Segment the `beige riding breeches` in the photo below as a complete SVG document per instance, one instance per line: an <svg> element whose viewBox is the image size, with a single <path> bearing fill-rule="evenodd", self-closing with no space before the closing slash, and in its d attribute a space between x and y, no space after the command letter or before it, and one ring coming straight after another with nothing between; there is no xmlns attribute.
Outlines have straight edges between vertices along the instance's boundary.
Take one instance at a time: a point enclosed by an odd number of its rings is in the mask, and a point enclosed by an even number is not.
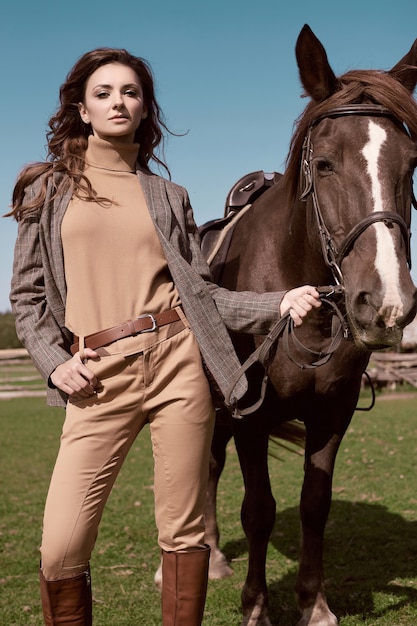
<svg viewBox="0 0 417 626"><path fill-rule="evenodd" d="M42 571L47 580L63 579L78 575L85 570L94 547L104 507L120 469L134 440L145 424L149 422L154 460L155 515L160 547L167 551L180 551L204 546L204 513L211 441L214 423L214 412L208 382L204 374L198 345L184 317L184 322L176 322L153 333L125 339L97 350L100 358L86 362L100 380L96 395L88 399L69 400L58 454L50 485L45 508L41 553Z"/></svg>

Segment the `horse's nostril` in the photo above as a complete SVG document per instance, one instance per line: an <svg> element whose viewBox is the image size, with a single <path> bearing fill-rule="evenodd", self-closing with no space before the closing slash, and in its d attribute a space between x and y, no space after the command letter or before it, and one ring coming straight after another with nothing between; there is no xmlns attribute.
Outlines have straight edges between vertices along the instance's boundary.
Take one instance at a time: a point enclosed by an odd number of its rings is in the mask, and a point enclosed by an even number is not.
<svg viewBox="0 0 417 626"><path fill-rule="evenodd" d="M377 328L385 329L387 325L386 324L385 320L382 316L378 315L375 319L374 321Z"/></svg>
<svg viewBox="0 0 417 626"><path fill-rule="evenodd" d="M358 295L358 299L357 300L359 305L366 306L370 306L371 302L370 301L370 294L366 292L362 292Z"/></svg>
<svg viewBox="0 0 417 626"><path fill-rule="evenodd" d="M371 296L369 292L362 291L356 296L355 301L357 311L363 322L372 322L375 314L375 308L372 304L372 300Z"/></svg>

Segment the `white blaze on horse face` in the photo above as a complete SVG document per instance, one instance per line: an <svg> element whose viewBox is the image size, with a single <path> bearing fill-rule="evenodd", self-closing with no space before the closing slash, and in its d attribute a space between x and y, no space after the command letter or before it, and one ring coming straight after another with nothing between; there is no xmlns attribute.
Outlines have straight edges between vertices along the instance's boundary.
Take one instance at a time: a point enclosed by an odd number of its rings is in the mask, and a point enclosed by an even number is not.
<svg viewBox="0 0 417 626"><path fill-rule="evenodd" d="M384 292L382 304L378 312L379 316L383 319L387 327L394 327L397 318L403 314L403 306L400 289L399 265L392 235L392 230L383 223L379 222L372 225L376 232L377 246L375 260L375 266L380 276ZM382 146L386 140L386 131L375 122L369 120L369 140L361 151L367 163L367 172L370 177L374 212L385 210L381 182L379 176L379 162Z"/></svg>

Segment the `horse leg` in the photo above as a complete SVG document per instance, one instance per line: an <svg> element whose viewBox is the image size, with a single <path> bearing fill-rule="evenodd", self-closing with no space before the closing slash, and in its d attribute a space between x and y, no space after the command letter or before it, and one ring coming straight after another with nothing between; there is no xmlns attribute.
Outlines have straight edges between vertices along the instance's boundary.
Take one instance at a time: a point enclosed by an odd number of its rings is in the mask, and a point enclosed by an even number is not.
<svg viewBox="0 0 417 626"><path fill-rule="evenodd" d="M213 436L210 461L205 514L205 522L206 530L205 541L210 546L211 550L209 566L209 579L221 579L232 575L233 571L229 566L226 558L219 548L220 533L217 521L216 508L218 483L225 464L226 454L226 446L232 436L232 432L230 424L230 413L225 409L218 409L216 412L216 422Z"/></svg>
<svg viewBox="0 0 417 626"><path fill-rule="evenodd" d="M271 626L268 614L268 594L266 580L266 558L268 543L275 521L276 505L271 488L268 467L268 452L269 430L262 422L261 415L256 415L236 423L234 430L235 440L243 476L245 488L245 494L241 510L242 525L248 542L249 555L247 576L243 588L241 596L243 617L242 626Z"/></svg>
<svg viewBox="0 0 417 626"><path fill-rule="evenodd" d="M326 441L314 441L320 428L320 424L312 425L310 429L307 424L307 435L305 461L305 471L300 504L301 528L302 532L299 567L296 585L299 606L302 612L302 617L296 626L337 626L338 622L336 616L329 610L324 588L323 551L323 540L325 527L330 509L332 493L332 479L335 460L342 436L334 434L328 436Z"/></svg>

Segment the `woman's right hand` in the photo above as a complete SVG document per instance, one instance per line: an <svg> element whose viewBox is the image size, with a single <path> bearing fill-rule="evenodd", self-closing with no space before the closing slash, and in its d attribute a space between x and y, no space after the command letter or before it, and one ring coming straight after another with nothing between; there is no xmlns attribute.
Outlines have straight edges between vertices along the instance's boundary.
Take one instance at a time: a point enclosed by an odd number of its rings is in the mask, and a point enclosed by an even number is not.
<svg viewBox="0 0 417 626"><path fill-rule="evenodd" d="M301 326L303 319L313 308L317 308L321 306L321 302L320 295L316 288L310 285L305 285L288 291L287 291L280 305L280 314L282 315L289 310L289 313L294 322L295 326Z"/></svg>
<svg viewBox="0 0 417 626"><path fill-rule="evenodd" d="M74 396L78 395L84 398L94 395L96 386L98 381L95 375L83 362L80 357L80 353L78 351L72 358L58 366L50 375L50 379L54 386L65 393L70 396ZM90 348L85 348L83 356L90 359L98 358L99 354Z"/></svg>

